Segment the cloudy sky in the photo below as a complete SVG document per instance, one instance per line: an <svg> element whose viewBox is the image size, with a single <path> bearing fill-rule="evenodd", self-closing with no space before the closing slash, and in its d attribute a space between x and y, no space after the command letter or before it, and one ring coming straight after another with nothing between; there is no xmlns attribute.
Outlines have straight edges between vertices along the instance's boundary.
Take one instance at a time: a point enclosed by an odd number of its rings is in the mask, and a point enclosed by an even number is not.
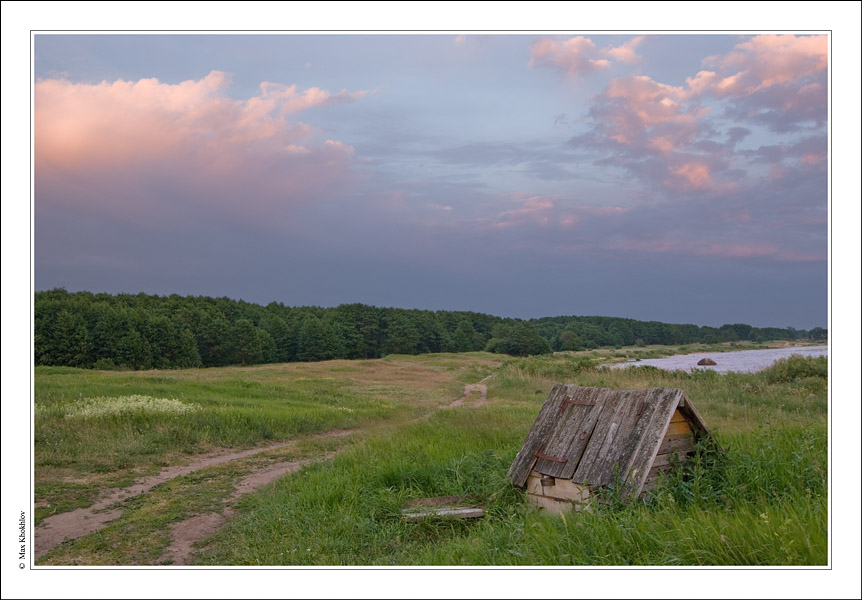
<svg viewBox="0 0 862 600"><path fill-rule="evenodd" d="M574 33L566 35L311 35L35 35L34 140L35 288L228 296L253 302L332 306L348 302L412 308L471 310L504 316L601 315L704 325L743 322L758 326L810 328L827 325L827 108L828 38L824 35L611 35Z"/></svg>

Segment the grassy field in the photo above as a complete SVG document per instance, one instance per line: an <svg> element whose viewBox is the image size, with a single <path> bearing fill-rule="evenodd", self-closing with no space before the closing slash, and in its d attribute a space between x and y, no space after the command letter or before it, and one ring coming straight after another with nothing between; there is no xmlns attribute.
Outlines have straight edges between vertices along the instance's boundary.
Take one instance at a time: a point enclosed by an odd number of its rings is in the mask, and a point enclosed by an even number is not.
<svg viewBox="0 0 862 600"><path fill-rule="evenodd" d="M670 373L651 368L601 369L600 362L675 354L680 348L650 347L602 350L518 359L478 353L180 371L102 372L48 367L36 369L36 520L91 504L105 491L217 449L253 447L296 438L298 444L192 472L117 505L122 515L102 530L58 545L36 564L165 564L170 524L219 508L242 478L268 460L308 460L307 466L239 499L226 524L195 546L194 563L205 565L824 565L827 561L827 387L825 359L781 366L761 374ZM697 407L725 452L719 457L704 450L688 475L666 480L646 502L615 503L612 494L595 511L556 518L529 507L505 474L553 383L562 382L622 389L662 386L682 388ZM472 493L488 515L482 520L405 523L399 513L407 499ZM491 374L487 403L477 407L475 398L450 409L466 385ZM150 398L125 401L126 410L118 410L110 399L120 396ZM348 437L319 437L320 432L355 429Z"/></svg>

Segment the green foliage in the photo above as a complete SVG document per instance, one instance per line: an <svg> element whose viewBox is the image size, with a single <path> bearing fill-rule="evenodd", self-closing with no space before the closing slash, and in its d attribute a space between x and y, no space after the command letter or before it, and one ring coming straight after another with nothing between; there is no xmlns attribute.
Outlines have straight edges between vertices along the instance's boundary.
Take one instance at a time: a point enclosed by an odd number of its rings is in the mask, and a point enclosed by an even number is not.
<svg viewBox="0 0 862 600"><path fill-rule="evenodd" d="M418 347L420 339L419 333L415 325L403 314L399 312L391 315L386 319L385 340L383 350L383 354L414 354L418 353Z"/></svg>
<svg viewBox="0 0 862 600"><path fill-rule="evenodd" d="M541 337L529 322L520 321L510 326L503 325L495 331L495 339L494 352L508 354L514 356L524 356L550 353L551 349L547 340Z"/></svg>
<svg viewBox="0 0 862 600"><path fill-rule="evenodd" d="M304 318L297 337L297 360L304 361L317 361L333 359L342 356L344 352L342 342L331 325L312 315Z"/></svg>
<svg viewBox="0 0 862 600"><path fill-rule="evenodd" d="M462 319L459 323L455 331L452 336L451 351L458 352L467 352L481 349L484 345L484 338L476 332L471 322L466 319Z"/></svg>
<svg viewBox="0 0 862 600"><path fill-rule="evenodd" d="M715 343L742 340L788 339L826 340L828 331L817 327L810 332L779 328L757 329L741 323L714 328L605 317L553 317L521 321L472 312L407 310L352 304L332 308L288 307L275 302L262 306L225 298L77 293L57 289L34 294L34 356L36 365L63 365L89 368L112 365L130 369L206 367L296 361L317 361L335 358L366 359L392 354L487 351L519 356L636 344Z"/></svg>
<svg viewBox="0 0 862 600"><path fill-rule="evenodd" d="M827 495L825 430L819 427L759 431L722 437L724 455L700 445L690 470L667 477L645 501L594 503L593 511L550 516L526 503L521 491L511 485L505 474L525 434L522 422L533 419L537 406L519 408L505 405L481 410L437 414L430 423L404 427L396 436L374 437L331 462L317 465L245 501L240 515L212 539L198 564L352 565L824 565L827 559ZM404 523L399 511L409 499L469 494L487 515L476 521L433 519L418 523Z"/></svg>
<svg viewBox="0 0 862 600"><path fill-rule="evenodd" d="M788 383L798 381L807 378L818 378L825 381L828 377L828 362L826 356L810 357L798 355L791 355L790 357L776 361L773 365L761 372L762 377L769 383Z"/></svg>

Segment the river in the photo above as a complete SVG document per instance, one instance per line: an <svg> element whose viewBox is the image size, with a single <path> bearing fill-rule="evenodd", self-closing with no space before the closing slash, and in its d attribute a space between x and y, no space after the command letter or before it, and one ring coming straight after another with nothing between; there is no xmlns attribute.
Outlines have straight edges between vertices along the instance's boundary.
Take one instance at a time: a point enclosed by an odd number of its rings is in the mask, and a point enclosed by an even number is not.
<svg viewBox="0 0 862 600"><path fill-rule="evenodd" d="M630 366L653 366L661 369L672 370L708 369L723 373L728 372L754 372L767 368L778 360L796 354L804 356L826 356L828 352L828 346L806 346L756 350L748 350L727 352L697 353L678 355L655 359L647 359L609 365L613 368L624 368ZM716 366L698 366L697 362L703 358L710 358L716 362Z"/></svg>

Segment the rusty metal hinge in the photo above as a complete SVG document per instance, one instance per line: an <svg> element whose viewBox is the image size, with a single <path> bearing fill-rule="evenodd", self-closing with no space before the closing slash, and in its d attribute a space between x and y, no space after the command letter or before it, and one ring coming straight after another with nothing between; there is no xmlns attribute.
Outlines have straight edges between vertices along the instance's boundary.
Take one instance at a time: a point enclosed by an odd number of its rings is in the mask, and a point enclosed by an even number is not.
<svg viewBox="0 0 862 600"><path fill-rule="evenodd" d="M567 458L553 457L543 454L544 444L536 451L535 456L540 459L549 461L562 463L566 463L568 459Z"/></svg>
<svg viewBox="0 0 862 600"><path fill-rule="evenodd" d="M561 412L569 405L595 406L597 404L593 401L588 401L574 400L569 397L564 397L560 405L558 412Z"/></svg>

